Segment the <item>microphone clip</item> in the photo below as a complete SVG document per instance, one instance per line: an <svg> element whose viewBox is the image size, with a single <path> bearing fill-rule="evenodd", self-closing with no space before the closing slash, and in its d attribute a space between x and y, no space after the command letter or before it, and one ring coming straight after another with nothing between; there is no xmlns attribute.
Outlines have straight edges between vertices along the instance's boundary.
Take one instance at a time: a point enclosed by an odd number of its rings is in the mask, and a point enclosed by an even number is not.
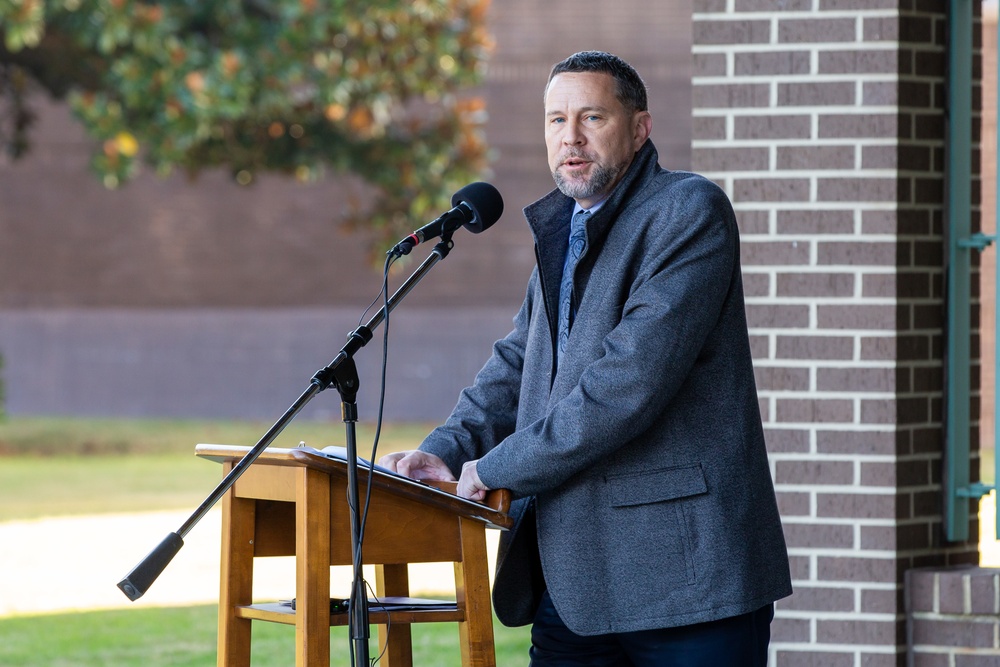
<svg viewBox="0 0 1000 667"><path fill-rule="evenodd" d="M409 254L415 246L423 241L417 238L414 233L408 236L391 248L387 253L393 259L398 259L403 256ZM448 230L440 235L440 240L434 247L432 252L436 252L443 260L454 246L454 242L452 238L454 230Z"/></svg>

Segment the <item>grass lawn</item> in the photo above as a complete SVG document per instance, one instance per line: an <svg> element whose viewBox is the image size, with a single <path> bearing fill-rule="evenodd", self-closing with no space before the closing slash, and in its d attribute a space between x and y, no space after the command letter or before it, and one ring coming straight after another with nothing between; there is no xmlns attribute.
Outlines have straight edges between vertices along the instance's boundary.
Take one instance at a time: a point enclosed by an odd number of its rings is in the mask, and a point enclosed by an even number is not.
<svg viewBox="0 0 1000 667"><path fill-rule="evenodd" d="M987 484L995 484L995 449L991 448L989 449L984 449L980 451L980 479Z"/></svg>
<svg viewBox="0 0 1000 667"><path fill-rule="evenodd" d="M0 521L86 514L196 508L221 480L221 466L194 456L194 446L199 443L254 445L271 425L239 422L11 418L0 421ZM195 606L186 608L130 609L0 618L0 664L4 667L179 667L216 665L216 606ZM413 627L415 665L453 667L460 665L456 624L420 624ZM294 628L270 623L254 623L253 660L254 667L284 667L294 661ZM315 447L344 443L343 423L292 422L271 446L294 447L301 441ZM509 667L527 664L528 633L526 628L508 629L495 623L498 666ZM378 454L416 447L431 425L394 425L383 428ZM347 631L343 628L331 629L332 666L349 666ZM358 424L359 454L369 456L375 429L370 424Z"/></svg>
<svg viewBox="0 0 1000 667"><path fill-rule="evenodd" d="M41 417L0 418L0 455L59 456L69 455L191 453L196 443L228 444L253 446L272 424L237 421L53 418ZM333 444L343 444L345 428L343 422L319 422L302 420L290 423L271 446L292 447L303 441L308 445L318 448ZM416 445L433 426L417 424L395 424L384 426L381 436L383 446ZM374 425L363 423L358 425L359 454L365 455L374 435Z"/></svg>
<svg viewBox="0 0 1000 667"><path fill-rule="evenodd" d="M0 666L15 667L213 667L216 663L216 606L112 611L0 619ZM430 623L413 625L414 664L418 667L460 667L457 625L453 624ZM286 667L294 662L294 627L271 623L254 623L251 660L254 667ZM513 667L527 665L527 630L506 628L494 623L498 667ZM349 638L345 627L331 629L331 667L349 667ZM373 627L370 657L377 656Z"/></svg>
<svg viewBox="0 0 1000 667"><path fill-rule="evenodd" d="M271 425L240 422L141 420L108 420L19 418L0 421L0 521L68 515L196 508L221 480L221 466L193 455L196 443L254 445ZM293 447L303 441L316 448L345 442L343 423L293 422L275 441L271 447ZM378 454L415 447L431 427L427 425L396 425L383 428ZM359 454L369 457L375 430L371 424L358 425Z"/></svg>

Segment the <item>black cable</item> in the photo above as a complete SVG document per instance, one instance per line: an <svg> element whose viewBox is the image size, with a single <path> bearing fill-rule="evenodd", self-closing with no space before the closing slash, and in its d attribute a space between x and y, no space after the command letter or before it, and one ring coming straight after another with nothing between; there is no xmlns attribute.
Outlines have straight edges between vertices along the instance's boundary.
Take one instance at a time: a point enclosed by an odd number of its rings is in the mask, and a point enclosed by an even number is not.
<svg viewBox="0 0 1000 667"><path fill-rule="evenodd" d="M368 588L372 595L372 599L374 603L374 606L381 607L386 614L386 634L385 632L386 641L384 645L380 647L379 654L370 660L370 667L373 667L380 661L387 651L388 647L388 639L391 632L391 615L389 614L389 610L378 598L377 594L372 590L369 584Z"/></svg>
<svg viewBox="0 0 1000 667"><path fill-rule="evenodd" d="M384 266L382 288L380 294L383 298L384 320L380 386L376 426L371 452L368 461L368 477L364 505L360 515L360 534L357 541L357 549L353 556L355 571L361 579L361 583L370 590L370 585L364 579L362 573L363 564L362 559L363 543L373 487L374 466L383 423L386 388L389 323L389 294L388 283L389 269L398 257L387 256ZM348 504L356 514L359 509L353 506L354 499L348 493ZM385 651L384 648L381 653L370 661L372 667L380 660ZM355 662L353 642L349 642L351 653L350 658L352 666ZM362 323L366 314L378 299L378 295L361 316ZM386 645L387 647L390 625L387 620L386 627ZM359 589L355 580L352 584L352 592Z"/></svg>

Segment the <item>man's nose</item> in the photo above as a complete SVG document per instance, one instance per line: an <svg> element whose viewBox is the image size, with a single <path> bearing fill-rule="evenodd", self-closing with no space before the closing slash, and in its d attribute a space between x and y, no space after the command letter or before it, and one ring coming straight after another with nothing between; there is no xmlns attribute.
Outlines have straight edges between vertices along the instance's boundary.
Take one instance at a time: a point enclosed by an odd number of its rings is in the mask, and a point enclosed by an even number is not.
<svg viewBox="0 0 1000 667"><path fill-rule="evenodd" d="M585 137L578 123L574 122L568 122L564 131L563 139L563 143L567 145L579 145L585 143Z"/></svg>

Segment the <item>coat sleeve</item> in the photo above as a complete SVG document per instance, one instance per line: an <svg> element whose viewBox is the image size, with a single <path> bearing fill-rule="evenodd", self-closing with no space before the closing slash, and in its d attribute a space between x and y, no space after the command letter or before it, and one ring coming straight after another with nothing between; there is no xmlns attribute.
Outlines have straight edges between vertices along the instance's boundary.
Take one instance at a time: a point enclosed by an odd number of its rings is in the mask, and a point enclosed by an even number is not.
<svg viewBox="0 0 1000 667"><path fill-rule="evenodd" d="M443 425L433 430L421 444L420 449L439 456L458 478L463 462L479 458L515 431L520 391L525 347L537 274L536 270L530 277L526 297L514 320L514 328L508 335L494 344L491 357L477 375L473 385L463 390L451 415Z"/></svg>
<svg viewBox="0 0 1000 667"><path fill-rule="evenodd" d="M481 479L492 488L508 488L517 496L535 495L555 488L574 475L604 460L625 444L641 437L666 412L682 391L689 395L692 377L712 371L702 367L705 362L721 368L726 362L717 358L706 362L706 340L719 337L720 328L746 339L746 327L738 258L738 233L732 208L721 189L702 178L667 199L658 201L655 209L640 216L642 246L624 254L616 273L631 274L630 282L623 280L621 301L616 305L612 294L587 315L580 315L576 326L580 326L584 317L603 318L594 340L578 339L567 353L559 372L572 376L572 387L542 417L516 431L483 456L477 468ZM601 253L616 252L622 248L606 246ZM639 265L638 270L630 268L629 261ZM597 278L596 268L588 292Z"/></svg>

